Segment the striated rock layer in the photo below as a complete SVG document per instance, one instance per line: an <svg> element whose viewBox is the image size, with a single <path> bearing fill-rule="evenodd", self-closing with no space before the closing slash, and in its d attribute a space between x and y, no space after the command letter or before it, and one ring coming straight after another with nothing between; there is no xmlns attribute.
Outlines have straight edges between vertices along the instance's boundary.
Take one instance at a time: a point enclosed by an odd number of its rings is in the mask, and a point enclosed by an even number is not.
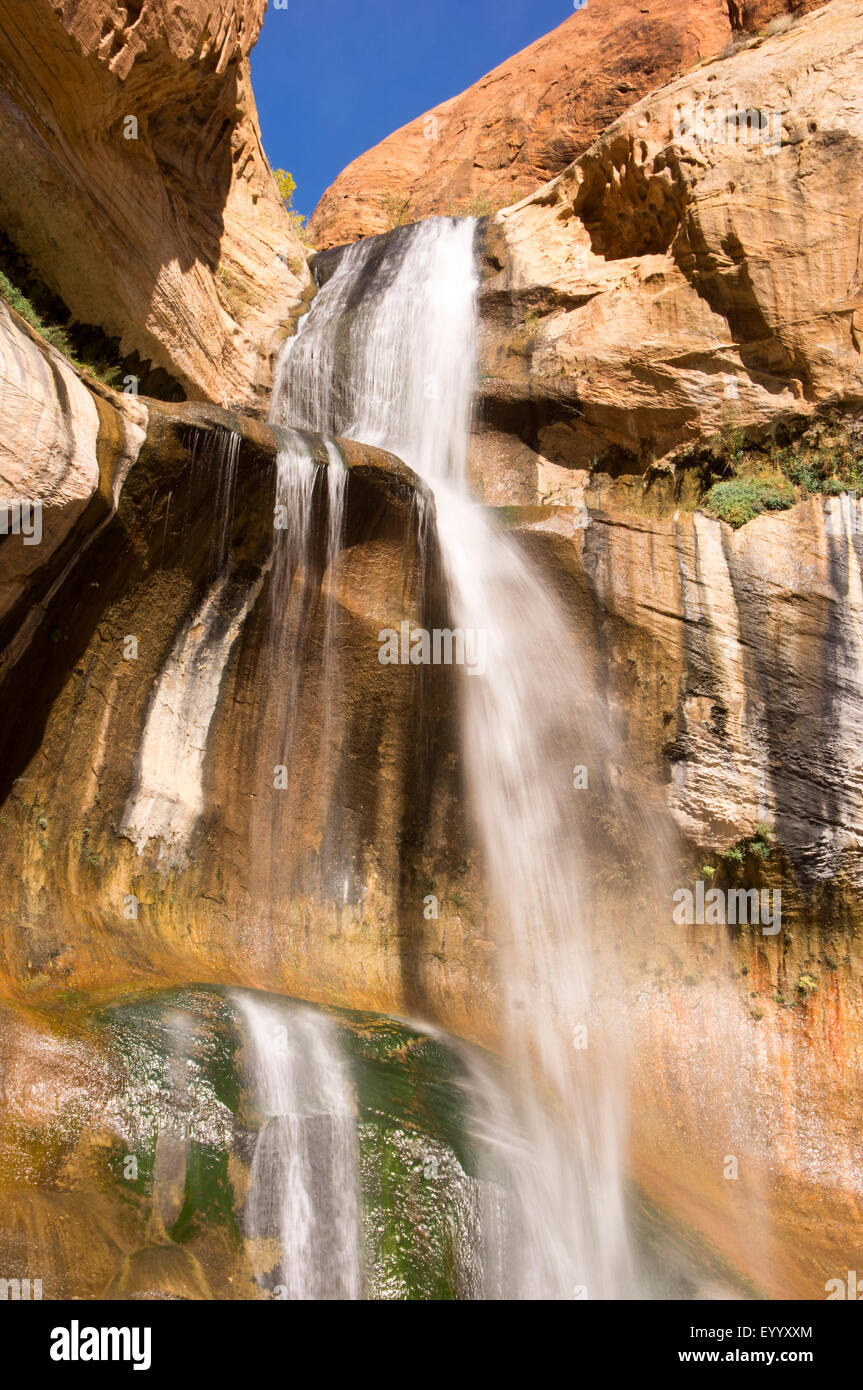
<svg viewBox="0 0 863 1390"><path fill-rule="evenodd" d="M0 15L0 229L77 321L120 341L119 353L166 370L191 397L223 402L263 401L269 388L271 359L285 330L281 327L309 290L305 258L272 180L261 145L247 57L262 24L266 0L191 0L182 6L158 0L119 5L112 0L8 0Z"/></svg>
<svg viewBox="0 0 863 1390"><path fill-rule="evenodd" d="M310 238L322 249L388 230L395 215L405 221L469 209L489 211L518 200L564 169L640 96L723 49L737 32L755 32L773 17L813 7L804 0L769 0L745 5L719 0L591 0L586 7L458 95L410 123L352 162L324 194L309 223Z"/></svg>

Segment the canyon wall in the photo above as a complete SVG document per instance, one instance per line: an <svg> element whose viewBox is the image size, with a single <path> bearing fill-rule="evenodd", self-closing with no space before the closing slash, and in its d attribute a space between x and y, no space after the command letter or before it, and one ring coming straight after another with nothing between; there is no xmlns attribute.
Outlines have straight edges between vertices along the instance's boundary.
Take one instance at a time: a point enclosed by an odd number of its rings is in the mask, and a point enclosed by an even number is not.
<svg viewBox="0 0 863 1390"><path fill-rule="evenodd" d="M263 21L267 0L193 0L182 7L159 0L116 5L113 0L9 0L0 16L0 228L29 268L80 324L100 330L116 347L117 358L140 358L139 376L159 367L191 398L265 405L271 381L272 357L311 285L303 251L273 182L262 148L247 59Z"/></svg>
<svg viewBox="0 0 863 1390"><path fill-rule="evenodd" d="M648 480L675 466L675 460L731 427L769 438L791 417L805 418L826 405L853 412L863 396L863 270L856 219L845 214L863 198L863 126L857 95L863 81L863 7L851 0L835 2L729 59L708 63L646 97L611 126L568 170L521 203L500 213L490 226L488 273L480 295L485 333L480 385L481 438L474 451L473 477L491 503L571 501L588 472L642 474Z"/></svg>

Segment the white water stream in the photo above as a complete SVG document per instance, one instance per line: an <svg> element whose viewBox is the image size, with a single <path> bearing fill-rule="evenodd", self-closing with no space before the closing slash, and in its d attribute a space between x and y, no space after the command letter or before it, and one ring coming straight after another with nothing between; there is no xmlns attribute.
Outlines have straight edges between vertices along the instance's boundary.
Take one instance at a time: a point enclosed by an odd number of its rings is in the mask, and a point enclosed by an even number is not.
<svg viewBox="0 0 863 1390"><path fill-rule="evenodd" d="M610 1049L597 1044L593 1030L591 972L592 908L585 890L588 834L573 785L574 764L599 774L608 764L611 737L564 620L547 591L547 581L469 495L465 478L477 356L475 223L435 218L380 241L361 242L345 251L279 363L272 420L386 448L407 462L434 491L437 531L455 627L486 635L486 674L462 680L464 746L472 810L480 835L498 914L505 1043L513 1086L505 1102L477 1070L471 1080L475 1131L494 1171L505 1171L506 1199L485 1221L486 1296L603 1298L624 1293L629 1270L622 1190L622 1088Z"/></svg>
<svg viewBox="0 0 863 1390"><path fill-rule="evenodd" d="M245 1220L253 1267L259 1282L280 1299L356 1299L361 1293L360 1229L356 1121L353 1093L332 1021L313 1009L271 1003L239 992L233 997L243 1023L248 1087L253 1106L263 1117L253 1156Z"/></svg>

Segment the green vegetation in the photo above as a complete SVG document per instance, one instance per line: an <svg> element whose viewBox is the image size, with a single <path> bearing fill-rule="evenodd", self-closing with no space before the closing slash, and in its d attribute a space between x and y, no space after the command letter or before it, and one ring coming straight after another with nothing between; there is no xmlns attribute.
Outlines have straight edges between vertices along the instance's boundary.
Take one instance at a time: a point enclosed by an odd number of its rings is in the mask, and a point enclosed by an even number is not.
<svg viewBox="0 0 863 1390"><path fill-rule="evenodd" d="M419 221L425 219L417 214L411 215L413 203L412 195L401 192L387 192L379 197L379 204L388 221L388 231L412 221ZM450 202L447 206L445 216L458 219L479 219L493 215L501 205L493 203L485 192L478 192L466 200ZM438 216L435 212L426 216Z"/></svg>
<svg viewBox="0 0 863 1390"><path fill-rule="evenodd" d="M760 822L756 827L753 837L748 841L744 842L744 848L745 852L759 859L768 859L771 854L771 828Z"/></svg>
<svg viewBox="0 0 863 1390"><path fill-rule="evenodd" d="M688 462L702 464L703 509L737 529L765 511L783 510L812 496L836 496L846 491L863 494L863 430L853 421L820 417L813 421L796 420L786 424L780 438L759 443L748 441L745 431L736 423L732 410L726 413L720 431L697 457L690 456Z"/></svg>
<svg viewBox="0 0 863 1390"><path fill-rule="evenodd" d="M809 975L805 974L801 974L798 979L797 984L797 992L804 998L817 991L818 985L817 981Z"/></svg>
<svg viewBox="0 0 863 1390"><path fill-rule="evenodd" d="M24 252L0 232L0 297L40 336L63 355L79 371L107 386L120 390L134 380L140 393L167 401L182 401L187 397L181 385L166 371L141 358L138 353L125 354L121 351L120 338L110 338L100 326L76 321L61 298L44 283Z"/></svg>
<svg viewBox="0 0 863 1390"><path fill-rule="evenodd" d="M742 865L744 856L742 848L738 845L735 845L722 853L720 857L729 865Z"/></svg>
<svg viewBox="0 0 863 1390"><path fill-rule="evenodd" d="M464 202L452 202L448 205L446 215L455 218L473 218L478 219L492 215L498 210L498 206L492 202L487 193L480 191Z"/></svg>
<svg viewBox="0 0 863 1390"><path fill-rule="evenodd" d="M761 30L759 36L766 38L781 34L788 31L796 22L797 16L790 14L782 14L769 21L767 25Z"/></svg>
<svg viewBox="0 0 863 1390"><path fill-rule="evenodd" d="M714 484L707 493L704 504L705 510L711 515L719 518L737 529L767 510L783 510L792 507L797 499L793 486L783 479L770 476L756 477L740 477Z"/></svg>
<svg viewBox="0 0 863 1390"><path fill-rule="evenodd" d="M388 220L388 230L407 224L409 211L412 203L412 196L408 194L387 192L379 198L380 205Z"/></svg>
<svg viewBox="0 0 863 1390"><path fill-rule="evenodd" d="M277 169L273 171L273 177L280 195L288 208L292 207L292 203L293 195L296 190L296 183L292 175L287 171L283 169Z"/></svg>
<svg viewBox="0 0 863 1390"><path fill-rule="evenodd" d="M774 451L774 461L794 486L798 488L803 496L822 495L835 496L844 491L863 491L863 448L847 443L825 444L821 447L795 449L791 446Z"/></svg>
<svg viewBox="0 0 863 1390"><path fill-rule="evenodd" d="M120 384L121 366L102 357L91 358L80 355L76 352L68 329L45 321L39 314L31 301L10 279L4 271L0 268L0 297L50 344L62 353L75 367L108 386L116 386Z"/></svg>
<svg viewBox="0 0 863 1390"><path fill-rule="evenodd" d="M729 869L734 869L742 866L747 857L763 860L769 859L772 852L771 843L771 829L762 823L758 823L751 837L742 839L720 854L720 858Z"/></svg>
<svg viewBox="0 0 863 1390"><path fill-rule="evenodd" d="M221 264L217 269L216 278L223 291L227 306L231 311L236 319L241 319L247 313L261 303L261 296L228 267Z"/></svg>

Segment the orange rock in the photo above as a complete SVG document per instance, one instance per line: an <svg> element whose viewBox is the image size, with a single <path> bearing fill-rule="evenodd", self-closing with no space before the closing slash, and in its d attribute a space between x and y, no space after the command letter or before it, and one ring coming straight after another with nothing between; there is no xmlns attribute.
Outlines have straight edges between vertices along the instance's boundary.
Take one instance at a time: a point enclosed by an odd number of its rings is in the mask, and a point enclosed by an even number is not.
<svg viewBox="0 0 863 1390"><path fill-rule="evenodd" d="M776 14L812 8L808 1L766 0L752 5L720 0L593 0L551 32L489 73L468 90L406 125L349 165L325 193L310 222L309 235L322 249L388 230L397 219L407 221L452 211L489 211L518 200L566 168L611 123L648 92L722 50L732 38L732 13L736 27L754 32Z"/></svg>

